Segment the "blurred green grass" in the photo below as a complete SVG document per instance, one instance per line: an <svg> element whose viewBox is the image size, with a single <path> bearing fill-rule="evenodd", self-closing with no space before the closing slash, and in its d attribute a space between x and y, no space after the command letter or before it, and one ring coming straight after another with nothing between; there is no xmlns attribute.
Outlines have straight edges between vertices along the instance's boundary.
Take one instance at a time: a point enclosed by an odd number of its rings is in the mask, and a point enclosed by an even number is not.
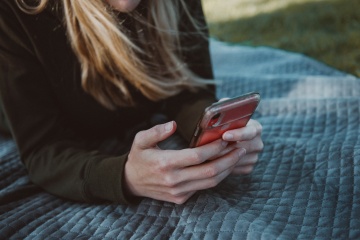
<svg viewBox="0 0 360 240"><path fill-rule="evenodd" d="M302 53L325 63L333 67L360 77L360 0L202 0L205 14L208 22L211 36L223 41L238 43L245 45L256 46L269 46L295 52Z"/></svg>

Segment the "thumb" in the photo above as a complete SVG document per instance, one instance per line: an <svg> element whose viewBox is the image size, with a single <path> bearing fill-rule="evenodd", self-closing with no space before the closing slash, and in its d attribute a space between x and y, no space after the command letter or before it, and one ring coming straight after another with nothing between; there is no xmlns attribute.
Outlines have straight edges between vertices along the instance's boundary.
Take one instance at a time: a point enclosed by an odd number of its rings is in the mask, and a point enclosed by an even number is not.
<svg viewBox="0 0 360 240"><path fill-rule="evenodd" d="M158 142L162 141L171 136L176 130L176 124L173 120L164 124L160 124L153 127L147 130L142 131L137 134L134 141L134 144L143 149L151 148L156 146Z"/></svg>

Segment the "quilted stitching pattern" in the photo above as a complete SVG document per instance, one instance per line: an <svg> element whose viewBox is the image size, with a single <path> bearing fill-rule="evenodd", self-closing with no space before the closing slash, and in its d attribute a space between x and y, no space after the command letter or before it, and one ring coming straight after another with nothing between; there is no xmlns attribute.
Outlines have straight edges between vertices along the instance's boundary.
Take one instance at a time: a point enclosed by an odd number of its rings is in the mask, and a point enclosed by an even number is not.
<svg viewBox="0 0 360 240"><path fill-rule="evenodd" d="M245 47L231 46L212 41L212 51L216 76L225 82L217 88L218 97L233 96L254 90L260 92L263 100L254 116L263 124L263 136L265 148L253 173L243 177L229 177L217 187L197 193L185 205L178 205L147 199L137 206L101 205L82 204L65 201L43 192L39 192L11 203L0 206L0 238L20 239L158 239L294 239L360 239L360 130L359 126L360 112L360 83L358 79L337 71L304 56L267 48L254 49ZM29 185L25 170L18 159L17 151L12 140L0 136L0 198L16 189Z"/></svg>

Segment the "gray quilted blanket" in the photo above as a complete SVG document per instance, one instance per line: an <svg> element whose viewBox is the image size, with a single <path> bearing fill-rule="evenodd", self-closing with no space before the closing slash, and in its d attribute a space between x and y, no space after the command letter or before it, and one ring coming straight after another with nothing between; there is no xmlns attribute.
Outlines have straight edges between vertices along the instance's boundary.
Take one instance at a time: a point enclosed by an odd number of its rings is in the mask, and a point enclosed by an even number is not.
<svg viewBox="0 0 360 240"><path fill-rule="evenodd" d="M199 192L183 205L177 205L153 200L145 199L137 206L79 204L57 198L46 193L29 183L24 167L20 163L14 142L8 137L0 135L0 239L297 239L360 239L360 80L301 55L264 47L252 48L225 44L212 40L211 45L215 75L225 81L217 90L218 97L233 96L252 91L259 91L262 96L262 101L254 117L263 124L263 136L265 148L253 173L245 176L228 178L215 188ZM6 200L17 198L11 202Z"/></svg>

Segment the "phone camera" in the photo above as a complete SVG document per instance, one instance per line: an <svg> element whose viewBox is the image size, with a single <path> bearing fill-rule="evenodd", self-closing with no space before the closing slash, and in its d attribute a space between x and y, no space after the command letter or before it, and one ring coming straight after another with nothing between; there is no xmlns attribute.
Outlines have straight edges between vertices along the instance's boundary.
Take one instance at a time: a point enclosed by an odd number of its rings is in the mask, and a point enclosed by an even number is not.
<svg viewBox="0 0 360 240"><path fill-rule="evenodd" d="M215 115L210 119L209 126L213 127L214 126L217 124L221 115L220 113L219 113Z"/></svg>

